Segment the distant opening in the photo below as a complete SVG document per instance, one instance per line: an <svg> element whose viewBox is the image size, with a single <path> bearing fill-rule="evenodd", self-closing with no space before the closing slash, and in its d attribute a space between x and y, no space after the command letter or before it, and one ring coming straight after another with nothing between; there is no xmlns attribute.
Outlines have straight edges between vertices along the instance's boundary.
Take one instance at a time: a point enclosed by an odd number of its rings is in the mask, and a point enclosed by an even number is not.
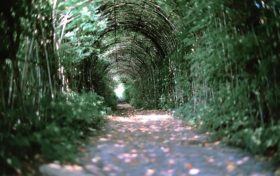
<svg viewBox="0 0 280 176"><path fill-rule="evenodd" d="M124 101L125 100L124 91L125 93L125 88L123 83L118 83L118 84L114 91L119 101Z"/></svg>

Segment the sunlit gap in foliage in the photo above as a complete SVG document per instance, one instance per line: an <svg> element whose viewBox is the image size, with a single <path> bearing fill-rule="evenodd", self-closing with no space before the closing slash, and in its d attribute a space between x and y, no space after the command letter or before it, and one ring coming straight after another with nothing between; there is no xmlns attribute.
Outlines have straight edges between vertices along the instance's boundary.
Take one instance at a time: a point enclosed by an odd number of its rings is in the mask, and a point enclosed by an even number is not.
<svg viewBox="0 0 280 176"><path fill-rule="evenodd" d="M113 78L116 82L117 83L115 88L114 90L115 94L117 97L119 101L124 101L125 97L124 95L125 89L125 87L123 83L119 81L121 80L118 78L120 77L116 76Z"/></svg>
<svg viewBox="0 0 280 176"><path fill-rule="evenodd" d="M124 84L122 83L118 83L118 84L114 91L119 100L124 100L124 90L125 92Z"/></svg>

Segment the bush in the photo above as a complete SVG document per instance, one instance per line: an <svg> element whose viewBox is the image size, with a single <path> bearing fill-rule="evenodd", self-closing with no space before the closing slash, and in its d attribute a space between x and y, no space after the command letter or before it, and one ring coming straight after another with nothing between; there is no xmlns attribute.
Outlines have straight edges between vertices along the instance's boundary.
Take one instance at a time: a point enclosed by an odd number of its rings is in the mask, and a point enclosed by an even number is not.
<svg viewBox="0 0 280 176"><path fill-rule="evenodd" d="M92 92L79 94L73 93L65 95L61 95L51 101L47 98L42 100L39 108L30 106L27 104L23 107L4 112L5 121L2 121L1 125L0 142L5 145L0 145L0 156L1 172L9 174L16 172L14 171L20 172L22 168L22 164L38 154L42 155L43 158L47 160L66 160L73 159L77 146L77 140L86 138L86 136L97 129L99 129L106 123L105 115L110 109L104 106L103 98ZM11 119L19 119L13 121L13 125Z"/></svg>
<svg viewBox="0 0 280 176"><path fill-rule="evenodd" d="M279 67L280 63L279 56L279 36L280 32L279 27L279 1L259 2L261 1L245 1L215 0L210 2L205 0L198 1L194 0L186 1L180 0L176 3L166 0L171 7L178 9L178 15L184 19L192 19L181 22L182 28L182 33L177 36L182 42L181 48L172 55L172 60L178 69L175 73L177 76L175 86L177 91L177 95L182 107L178 109L178 113L186 119L206 130L210 130L218 137L222 138L232 144L245 148L254 153L269 155L273 155L276 160L280 160L279 153L279 144L280 138L277 131L279 128L279 116L280 96L279 92L280 86L279 73Z"/></svg>

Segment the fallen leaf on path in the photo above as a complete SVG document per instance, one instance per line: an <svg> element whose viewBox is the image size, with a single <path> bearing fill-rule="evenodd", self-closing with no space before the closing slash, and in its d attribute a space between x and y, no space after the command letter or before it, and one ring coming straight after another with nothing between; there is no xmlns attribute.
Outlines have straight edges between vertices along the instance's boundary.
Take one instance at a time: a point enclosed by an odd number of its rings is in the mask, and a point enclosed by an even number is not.
<svg viewBox="0 0 280 176"><path fill-rule="evenodd" d="M191 168L192 170L192 166L193 167L191 163L187 163L183 166L185 166L185 168L190 170Z"/></svg>
<svg viewBox="0 0 280 176"><path fill-rule="evenodd" d="M145 174L145 176L153 176L151 175L155 174L156 171L153 169L148 169Z"/></svg>
<svg viewBox="0 0 280 176"><path fill-rule="evenodd" d="M148 161L150 163L155 163L156 161L156 159L154 158L149 158Z"/></svg>
<svg viewBox="0 0 280 176"><path fill-rule="evenodd" d="M135 166L139 165L139 161L137 159L133 159L129 164L133 166Z"/></svg>
<svg viewBox="0 0 280 176"><path fill-rule="evenodd" d="M175 160L171 159L168 161L169 166L170 165L174 165L176 163Z"/></svg>
<svg viewBox="0 0 280 176"><path fill-rule="evenodd" d="M170 149L167 147L163 147L162 145L161 149L163 152L168 153L170 152Z"/></svg>
<svg viewBox="0 0 280 176"><path fill-rule="evenodd" d="M214 163L215 161L216 160L212 157L206 157L206 161L209 163Z"/></svg>
<svg viewBox="0 0 280 176"><path fill-rule="evenodd" d="M236 165L231 161L228 161L227 164L227 168L226 166L227 172L231 173L232 172L236 169Z"/></svg>

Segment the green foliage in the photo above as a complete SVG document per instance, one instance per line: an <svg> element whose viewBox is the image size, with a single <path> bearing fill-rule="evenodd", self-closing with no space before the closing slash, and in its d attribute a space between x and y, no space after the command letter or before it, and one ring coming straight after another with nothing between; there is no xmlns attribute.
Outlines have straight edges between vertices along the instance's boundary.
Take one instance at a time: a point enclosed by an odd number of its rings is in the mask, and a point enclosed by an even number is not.
<svg viewBox="0 0 280 176"><path fill-rule="evenodd" d="M98 2L88 3L87 1L73 0L70 1L59 1L57 11L62 17L58 25L57 36L61 37L59 43L62 50L60 50L62 62L67 63L75 63L80 62L84 59L91 57L93 53L94 54L99 52L99 49L95 45L97 41L98 33L105 29L106 25L106 20L100 20L100 14L96 13L98 6Z"/></svg>
<svg viewBox="0 0 280 176"><path fill-rule="evenodd" d="M37 154L42 154L47 159L64 159L76 149L76 139L80 139L104 124L104 116L107 111L106 106L113 108L116 106L116 98L113 92L114 82L112 78L115 72L126 75L126 98L134 107L155 108L171 108L178 106L177 114L206 130L210 130L220 137L232 144L244 147L253 152L272 155L279 161L280 145L279 129L280 97L280 59L279 0L271 1L248 1L214 0L210 2L205 0L155 0L164 12L157 8L156 13L146 12L146 8L154 8L146 4L144 9L139 9L129 5L123 10L135 10L134 14L143 13L137 24L142 27L134 29L136 23L131 25L126 24L130 14L114 8L114 16L107 8L108 14L102 18L98 11L113 5L114 1L108 1L107 5L101 6L102 0L93 1L83 0L51 1L36 0L18 2L13 0L0 4L0 27L1 31L0 62L0 144L0 159L1 168L4 173L19 172L23 162L33 158ZM167 18L164 18L165 12L169 14L168 20L173 20L179 42L177 51L166 57L170 50L176 42L164 41L173 37L167 30L158 28L163 21L162 27L168 27ZM106 50L108 56L100 57L102 50ZM120 26L120 30L112 30L114 25ZM146 17L151 17L151 21L144 21ZM124 30L130 25L130 32ZM112 69L112 64L116 65L116 70Z"/></svg>
<svg viewBox="0 0 280 176"><path fill-rule="evenodd" d="M11 120L7 121L2 121L1 126L0 140L2 144L0 148L1 173L9 172L22 169L22 161L28 162L28 160L39 154L45 159L50 160L59 160L63 161L67 159L74 159L74 154L77 148L78 139L85 139L87 135L101 128L106 123L105 114L111 109L105 108L103 98L93 93L86 93L80 94L73 93L65 95L61 95L53 100L46 98L43 99L39 107L33 107L27 104L23 108L27 110L26 112L20 109L6 112L5 116ZM20 113L21 118L28 119L26 122L18 120L12 123L11 119L18 119Z"/></svg>
<svg viewBox="0 0 280 176"><path fill-rule="evenodd" d="M145 80L140 80L139 82L137 81L127 81L125 85L125 93L124 91L125 100L133 106L133 107L138 108L143 108L147 109L152 108L158 108L157 100L154 96L152 91L150 90L152 89L149 84L144 84L141 82Z"/></svg>
<svg viewBox="0 0 280 176"><path fill-rule="evenodd" d="M279 2L275 1L271 2L257 1L226 1L216 0L211 2L204 0L200 1L190 0L188 1L168 1L164 8L176 9L177 14L184 20L180 27L182 33L177 37L182 41L180 50L173 54L172 59L178 69L175 73L176 86L175 87L178 104L183 105L178 110L179 115L190 120L202 128L213 131L218 136L233 144L244 147L253 152L266 154L270 152L279 160L279 143L280 139L275 130L279 128L279 94L280 84L279 75L280 73L278 68L280 63L279 46L280 37L279 24Z"/></svg>
<svg viewBox="0 0 280 176"><path fill-rule="evenodd" d="M43 159L52 160L58 160L73 159L79 139L85 139L88 134L97 130L103 126L106 121L104 117L108 110L107 106L115 107L116 102L112 89L112 84L107 73L108 63L98 59L98 50L97 34L107 26L105 20L97 20L99 17L96 12L98 2L90 3L76 0L66 1L25 1L19 2L10 0L8 4L0 4L0 28L2 32L0 38L4 43L0 47L1 58L0 63L0 116L1 120L0 127L0 144L0 156L1 174L13 175L22 171L25 163L41 155ZM51 4L56 2L59 4Z"/></svg>
<svg viewBox="0 0 280 176"><path fill-rule="evenodd" d="M125 84L125 93L124 91L125 100L133 106L133 107L138 108L147 108L148 104L145 100L144 101L141 93L141 90L137 90L136 88L137 86L131 84L131 83L129 84Z"/></svg>
<svg viewBox="0 0 280 176"><path fill-rule="evenodd" d="M59 97L56 101L52 102L50 112L53 112L53 116L56 117L55 121L62 126L74 128L76 132L80 130L82 131L89 130L89 128L97 128L104 123L104 115L110 110L104 107L104 98L99 96L93 92L86 93L78 94L73 93L69 96L63 96ZM62 108L65 111L61 111Z"/></svg>
<svg viewBox="0 0 280 176"><path fill-rule="evenodd" d="M116 98L113 91L114 82L113 81L108 74L108 68L110 64L108 61L103 60L98 57L100 53L98 37L103 30L105 29L107 24L106 19L100 19L100 15L97 11L99 1L95 1L91 3L87 1L72 0L70 1L60 1L56 10L63 18L57 19L58 25L57 23L58 28L56 32L56 35L61 37L58 42L59 48L58 47L59 59L61 63L60 71L61 77L65 77L69 82L61 82L64 88L79 92L88 91L93 91L104 98L106 105L115 108L116 106Z"/></svg>

